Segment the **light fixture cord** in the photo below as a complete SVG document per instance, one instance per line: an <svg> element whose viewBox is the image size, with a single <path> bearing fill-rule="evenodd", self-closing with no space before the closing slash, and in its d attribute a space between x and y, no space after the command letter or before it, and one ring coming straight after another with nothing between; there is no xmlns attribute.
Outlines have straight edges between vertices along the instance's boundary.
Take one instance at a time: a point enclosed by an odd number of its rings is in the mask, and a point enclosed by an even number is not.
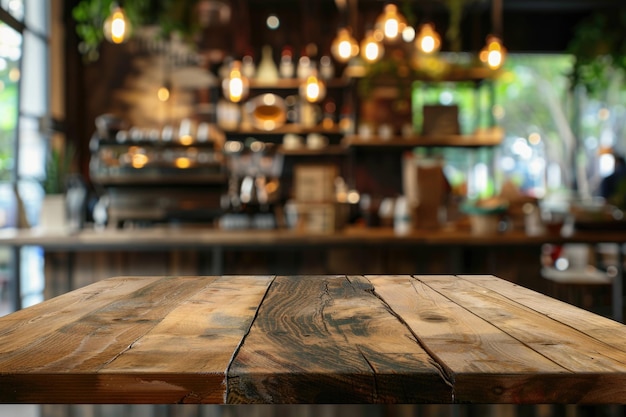
<svg viewBox="0 0 626 417"><path fill-rule="evenodd" d="M356 37L358 28L358 0L348 0L348 8L346 9L347 19L352 29L352 35Z"/></svg>
<svg viewBox="0 0 626 417"><path fill-rule="evenodd" d="M401 11L405 18L408 25L411 26L415 26L416 22L415 15L413 12L411 5L411 0L403 0Z"/></svg>
<svg viewBox="0 0 626 417"><path fill-rule="evenodd" d="M502 30L502 12L503 14L502 0L492 0L492 23L494 34L501 39L503 35Z"/></svg>

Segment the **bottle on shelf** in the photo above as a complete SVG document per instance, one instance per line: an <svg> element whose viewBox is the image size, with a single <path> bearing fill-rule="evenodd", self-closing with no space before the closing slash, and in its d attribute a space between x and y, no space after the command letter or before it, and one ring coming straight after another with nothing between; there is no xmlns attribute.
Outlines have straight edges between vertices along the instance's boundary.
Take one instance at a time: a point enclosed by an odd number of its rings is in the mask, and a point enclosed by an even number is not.
<svg viewBox="0 0 626 417"><path fill-rule="evenodd" d="M256 73L256 77L257 82L264 83L268 84L277 82L279 78L279 74L278 69L273 59L273 54L271 46L265 45L262 49L262 53L261 60L257 69Z"/></svg>
<svg viewBox="0 0 626 417"><path fill-rule="evenodd" d="M322 126L326 129L330 129L334 128L335 124L335 116L336 106L334 101L332 98L328 98L324 104L323 109Z"/></svg>
<svg viewBox="0 0 626 417"><path fill-rule="evenodd" d="M294 77L295 73L295 66L293 60L293 51L291 47L285 46L281 53L281 60L279 66L279 74L281 78L289 79Z"/></svg>
<svg viewBox="0 0 626 417"><path fill-rule="evenodd" d="M322 79L327 80L334 78L335 71L334 67L333 62L330 56L326 55L321 57L320 62L320 68L319 72Z"/></svg>
<svg viewBox="0 0 626 417"><path fill-rule="evenodd" d="M339 127L341 131L345 134L355 134L355 125L353 112L352 107L349 103L346 103L341 110L339 123Z"/></svg>
<svg viewBox="0 0 626 417"><path fill-rule="evenodd" d="M256 69L253 55L251 51L245 54L242 59L241 71L243 76L249 79L254 79L256 75Z"/></svg>
<svg viewBox="0 0 626 417"><path fill-rule="evenodd" d="M313 69L313 63L307 54L305 49L298 61L296 73L297 78L302 79L306 79L311 73Z"/></svg>

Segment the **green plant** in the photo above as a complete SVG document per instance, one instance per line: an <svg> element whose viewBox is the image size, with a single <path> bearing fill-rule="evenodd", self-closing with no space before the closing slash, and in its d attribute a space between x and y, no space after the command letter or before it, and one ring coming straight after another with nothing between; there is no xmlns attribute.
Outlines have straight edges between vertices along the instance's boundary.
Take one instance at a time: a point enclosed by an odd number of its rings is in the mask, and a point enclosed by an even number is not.
<svg viewBox="0 0 626 417"><path fill-rule="evenodd" d="M190 39L197 30L198 26L196 21L195 6L198 0L128 0L123 3L123 8L133 28L143 25L157 24L161 30L161 34L165 37L175 31L182 34L185 38ZM114 0L81 0L72 10L72 16L76 24L76 32L81 41L78 49L87 61L96 61L99 56L98 49L104 40L103 25L114 4L119 3Z"/></svg>
<svg viewBox="0 0 626 417"><path fill-rule="evenodd" d="M363 97L368 97L374 88L381 85L396 87L400 93L410 97L410 87L414 80L416 74L409 61L401 51L397 49L396 53L388 54L380 60L367 66L366 76L359 80L358 89L359 94Z"/></svg>
<svg viewBox="0 0 626 417"><path fill-rule="evenodd" d="M74 150L70 145L63 148L53 146L51 148L46 161L46 166L45 177L42 182L43 189L46 194L59 194L65 192L67 178L73 168Z"/></svg>
<svg viewBox="0 0 626 417"><path fill-rule="evenodd" d="M568 46L568 50L576 59L570 75L570 83L572 87L583 86L590 96L597 96L608 89L614 77L624 77L626 73L626 7L619 11L597 12L581 22L576 28L574 36Z"/></svg>

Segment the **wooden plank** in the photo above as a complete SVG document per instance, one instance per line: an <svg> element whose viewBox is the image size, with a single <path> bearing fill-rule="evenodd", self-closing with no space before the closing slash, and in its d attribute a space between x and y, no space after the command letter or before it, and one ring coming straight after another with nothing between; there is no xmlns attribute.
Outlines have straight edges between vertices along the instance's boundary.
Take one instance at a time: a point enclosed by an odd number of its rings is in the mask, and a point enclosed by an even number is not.
<svg viewBox="0 0 626 417"><path fill-rule="evenodd" d="M97 308L90 307L93 298L97 304L99 291L93 291L91 286L79 290L77 294L92 294L92 298L83 295L84 315L69 320L53 332L44 332L34 337L22 327L20 334L29 338L29 343L0 359L0 402L70 403L74 402L167 403L183 401L199 401L205 398L222 402L224 387L215 395L210 395L204 387L209 376L204 375L189 379L184 373L177 374L167 371L173 356L164 361L160 370L149 358L152 353L148 351L142 358L153 367L146 366L137 358L137 367L124 369L132 360L122 360L125 354L136 359L135 347L141 346L141 339L151 332L171 313L180 320L194 317L188 310L190 303L201 312L203 300L214 298L215 302L232 299L228 294L242 291L241 285L220 283L213 287L217 277L167 277L156 280L148 278L148 285L141 286L134 291L118 291L114 302L109 298ZM265 291L260 287L258 296L250 306L237 306L243 310L239 320L250 322ZM221 367L221 375L214 376L217 385L223 384L229 356L221 355L215 363ZM188 339L201 338L206 333L207 345L220 338L219 331L211 337L208 330L194 335L188 334ZM172 356L186 354L184 347L189 341L182 336L174 347L179 351ZM241 340L230 336L231 355ZM163 326L170 330L177 328L168 320ZM118 280L108 280L108 286L118 287ZM190 327L180 323L179 333ZM240 326L241 337L247 329L245 325ZM211 363L212 357L207 355L206 361ZM224 322L225 328L234 324ZM175 312L182 303L181 312ZM198 325L190 325L196 331ZM146 346L151 347L149 338Z"/></svg>
<svg viewBox="0 0 626 417"><path fill-rule="evenodd" d="M371 284L357 277L308 276L304 277L277 277L273 283L253 325L230 368L228 376L228 402L289 403L366 403L389 402L450 402L452 392L440 369L419 345L405 325L399 321L373 293Z"/></svg>
<svg viewBox="0 0 626 417"><path fill-rule="evenodd" d="M532 397L533 392L525 392L527 386L534 387L538 381L532 381L535 375L546 376L564 373L568 371L518 341L489 322L473 314L465 308L431 288L428 281L414 279L408 276L367 276L374 286L375 293L384 300L394 312L404 320L425 348L448 374L450 379L454 384L454 400L464 402L468 401L490 403L515 403L543 399L538 397ZM474 385L471 396L466 395L467 384ZM455 279L451 276L446 278Z"/></svg>
<svg viewBox="0 0 626 417"><path fill-rule="evenodd" d="M535 291L490 275L460 275L460 277L469 280L475 285L480 285L498 293L568 326L572 327L617 349L624 350L626 338L626 327L621 323L561 301Z"/></svg>
<svg viewBox="0 0 626 417"><path fill-rule="evenodd" d="M185 375L184 385L190 387L177 402L223 403L225 399L226 377L227 369L235 352L248 330L273 278L269 276L224 276L212 282L181 303L173 310L156 326L129 349L103 368L102 372L110 376L147 374L146 378L135 378L132 386L144 384L156 375L159 382L165 384L173 380L169 375ZM148 385L152 385L157 381L151 380Z"/></svg>
<svg viewBox="0 0 626 417"><path fill-rule="evenodd" d="M0 318L0 361L10 359L9 355L20 349L26 349L38 341L81 318L115 302L121 297L139 290L160 280L160 277L118 277L118 278L103 280L77 291L67 293L50 300L15 312L10 315Z"/></svg>
<svg viewBox="0 0 626 417"><path fill-rule="evenodd" d="M568 370L568 374L548 375L542 380L543 369L538 371L524 387L524 393L517 392L513 398L518 402L537 401L536 396L543 396L546 403L559 402L573 403L626 402L626 351L612 347L601 341L579 331L574 327L563 324L519 303L515 299L504 296L484 286L476 286L470 279L448 276L419 276L420 280L441 294L520 342L531 348L539 354ZM472 375L465 375L457 378L457 389L469 398L476 398L477 384ZM508 370L503 367L500 374L506 375ZM552 389L558 382L560 390ZM544 304L550 304L550 300L544 299ZM526 399L522 394L531 396ZM553 381L549 386L546 381ZM465 399L459 394L460 400Z"/></svg>

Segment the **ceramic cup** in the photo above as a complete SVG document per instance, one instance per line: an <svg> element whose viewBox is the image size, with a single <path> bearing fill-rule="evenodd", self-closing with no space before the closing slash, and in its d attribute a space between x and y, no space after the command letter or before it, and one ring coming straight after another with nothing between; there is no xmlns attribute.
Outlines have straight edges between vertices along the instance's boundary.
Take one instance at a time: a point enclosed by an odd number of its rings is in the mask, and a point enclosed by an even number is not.
<svg viewBox="0 0 626 417"><path fill-rule="evenodd" d="M307 135L306 140L306 144L308 148L313 149L320 149L325 147L328 143L328 138L318 133L311 133Z"/></svg>

